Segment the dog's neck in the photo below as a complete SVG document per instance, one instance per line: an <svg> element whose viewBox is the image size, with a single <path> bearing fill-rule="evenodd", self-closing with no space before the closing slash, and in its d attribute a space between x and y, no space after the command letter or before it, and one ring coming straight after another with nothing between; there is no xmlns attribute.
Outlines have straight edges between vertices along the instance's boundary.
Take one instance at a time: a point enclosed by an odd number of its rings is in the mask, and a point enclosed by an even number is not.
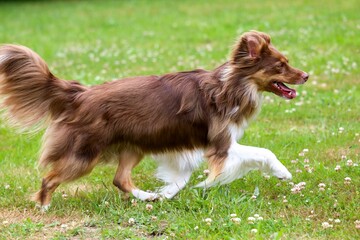
<svg viewBox="0 0 360 240"><path fill-rule="evenodd" d="M237 124L241 124L250 120L258 114L261 104L262 94L246 72L234 69L229 63L225 63L212 71L212 78L209 79L202 84L208 102L216 108L216 112L224 119L230 119L230 121Z"/></svg>

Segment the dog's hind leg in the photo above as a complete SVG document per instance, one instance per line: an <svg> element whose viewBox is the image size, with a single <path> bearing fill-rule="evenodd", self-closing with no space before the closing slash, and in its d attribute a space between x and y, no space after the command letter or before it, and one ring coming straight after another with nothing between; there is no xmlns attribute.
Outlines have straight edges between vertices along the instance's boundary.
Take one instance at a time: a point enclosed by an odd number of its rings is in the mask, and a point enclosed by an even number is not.
<svg viewBox="0 0 360 240"><path fill-rule="evenodd" d="M41 188L34 196L33 200L37 202L43 210L47 210L50 205L52 194L61 183L73 181L74 180L91 172L94 167L97 163L98 159L96 158L89 161L80 160L80 159L67 158L63 158L53 163L51 171L43 178Z"/></svg>
<svg viewBox="0 0 360 240"><path fill-rule="evenodd" d="M133 182L131 176L132 169L141 161L143 155L134 151L123 151L119 157L119 161L118 166L113 182L113 184L117 187L122 191L126 193L131 193L137 198L143 200L153 200L158 199L159 195L155 193L151 193L143 191L137 188Z"/></svg>
<svg viewBox="0 0 360 240"><path fill-rule="evenodd" d="M159 165L156 176L160 179L166 183L166 185L159 189L159 194L164 197L170 199L174 197L178 192L186 186L194 169L198 168L203 159L203 151L199 150L192 151L172 152L156 155L155 154L154 159L158 161Z"/></svg>

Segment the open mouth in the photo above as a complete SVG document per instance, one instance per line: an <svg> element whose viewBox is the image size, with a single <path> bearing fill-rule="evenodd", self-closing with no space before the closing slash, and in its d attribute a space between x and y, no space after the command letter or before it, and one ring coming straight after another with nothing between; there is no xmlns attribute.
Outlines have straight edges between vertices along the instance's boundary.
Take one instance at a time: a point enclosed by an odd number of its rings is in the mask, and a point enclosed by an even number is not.
<svg viewBox="0 0 360 240"><path fill-rule="evenodd" d="M296 90L290 88L285 85L284 83L275 81L274 82L270 84L273 86L276 91L273 92L278 95L287 99L292 99L296 97Z"/></svg>

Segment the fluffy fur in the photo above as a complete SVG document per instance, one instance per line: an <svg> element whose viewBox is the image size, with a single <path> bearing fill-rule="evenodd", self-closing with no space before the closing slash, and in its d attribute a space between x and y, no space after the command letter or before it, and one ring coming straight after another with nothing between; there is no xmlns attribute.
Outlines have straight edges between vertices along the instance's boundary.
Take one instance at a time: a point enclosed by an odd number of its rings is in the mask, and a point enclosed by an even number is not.
<svg viewBox="0 0 360 240"><path fill-rule="evenodd" d="M61 183L71 181L89 173L99 163L116 159L118 166L113 182L122 191L131 192L134 196L144 200L150 200L163 196L170 199L187 184L193 170L197 168L204 157L208 160L210 173L207 179L197 186L206 187L231 182L254 168L269 172L279 178L288 179L292 176L269 150L251 147L242 146L237 143L248 123L260 109L262 91L268 91L289 99L296 97L296 91L283 84L303 84L308 78L308 74L289 65L287 59L273 47L267 34L255 31L251 31L242 35L236 43L227 62L212 71L198 70L161 75L127 78L91 87L86 87L74 81L64 81L54 76L49 70L45 62L35 53L26 47L14 45L4 45L0 47L0 92L10 120L22 126L28 127L43 121L47 126L39 162L41 166L48 167L49 171L43 179L40 191L36 194L35 200L46 209L50 202L52 193ZM167 184L156 193L143 192L134 185L131 178L131 171L146 154L153 154L160 164L157 176Z"/></svg>

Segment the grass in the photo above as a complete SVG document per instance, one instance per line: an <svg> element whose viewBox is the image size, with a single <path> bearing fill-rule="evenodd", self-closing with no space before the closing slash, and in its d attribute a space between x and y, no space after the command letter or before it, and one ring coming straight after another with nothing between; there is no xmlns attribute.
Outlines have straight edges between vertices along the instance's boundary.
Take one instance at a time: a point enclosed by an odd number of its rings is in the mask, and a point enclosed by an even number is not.
<svg viewBox="0 0 360 240"><path fill-rule="evenodd" d="M350 158L356 164L360 164L360 87L360 31L359 2L355 0L341 1L244 1L221 0L222 1L20 1L0 3L0 42L23 44L35 50L48 62L52 71L62 79L75 79L89 85L127 76L155 74L199 68L212 69L225 61L234 39L244 31L255 29L269 33L272 37L274 45L287 54L293 65L311 73L311 78L307 84L296 88L301 95L291 102L266 93L262 111L251 125L240 143L271 149L294 175L293 183L306 182L305 188L298 194L291 193L291 183L264 178L257 172L252 172L244 178L227 185L204 191L187 187L174 200L153 202L153 211L147 211L145 202L134 202L119 195L112 183L115 166L99 166L88 176L70 184L61 186L54 195L51 211L41 215L29 198L39 188L42 174L36 167L42 133L24 136L0 121L0 239L103 239L151 239L204 239L356 239L360 230L355 228L354 222L360 219L360 167L346 165ZM161 184L151 176L157 166L148 158L135 171L134 177L140 188L153 189ZM189 187L198 182L205 165L193 175ZM249 224L247 218L259 213L264 220ZM230 221L232 212L242 219L240 225ZM256 186L260 189L256 200L251 200ZM322 222L329 222L334 228L323 229ZM352 178L351 184L344 184L344 177ZM318 183L326 183L324 191L319 190ZM205 218L212 218L211 226L204 222ZM135 225L128 224L129 218L135 218ZM308 149L304 156L299 156L303 149ZM336 165L342 166L340 171L334 171ZM330 219L341 219L338 224ZM250 230L257 229L257 234Z"/></svg>

